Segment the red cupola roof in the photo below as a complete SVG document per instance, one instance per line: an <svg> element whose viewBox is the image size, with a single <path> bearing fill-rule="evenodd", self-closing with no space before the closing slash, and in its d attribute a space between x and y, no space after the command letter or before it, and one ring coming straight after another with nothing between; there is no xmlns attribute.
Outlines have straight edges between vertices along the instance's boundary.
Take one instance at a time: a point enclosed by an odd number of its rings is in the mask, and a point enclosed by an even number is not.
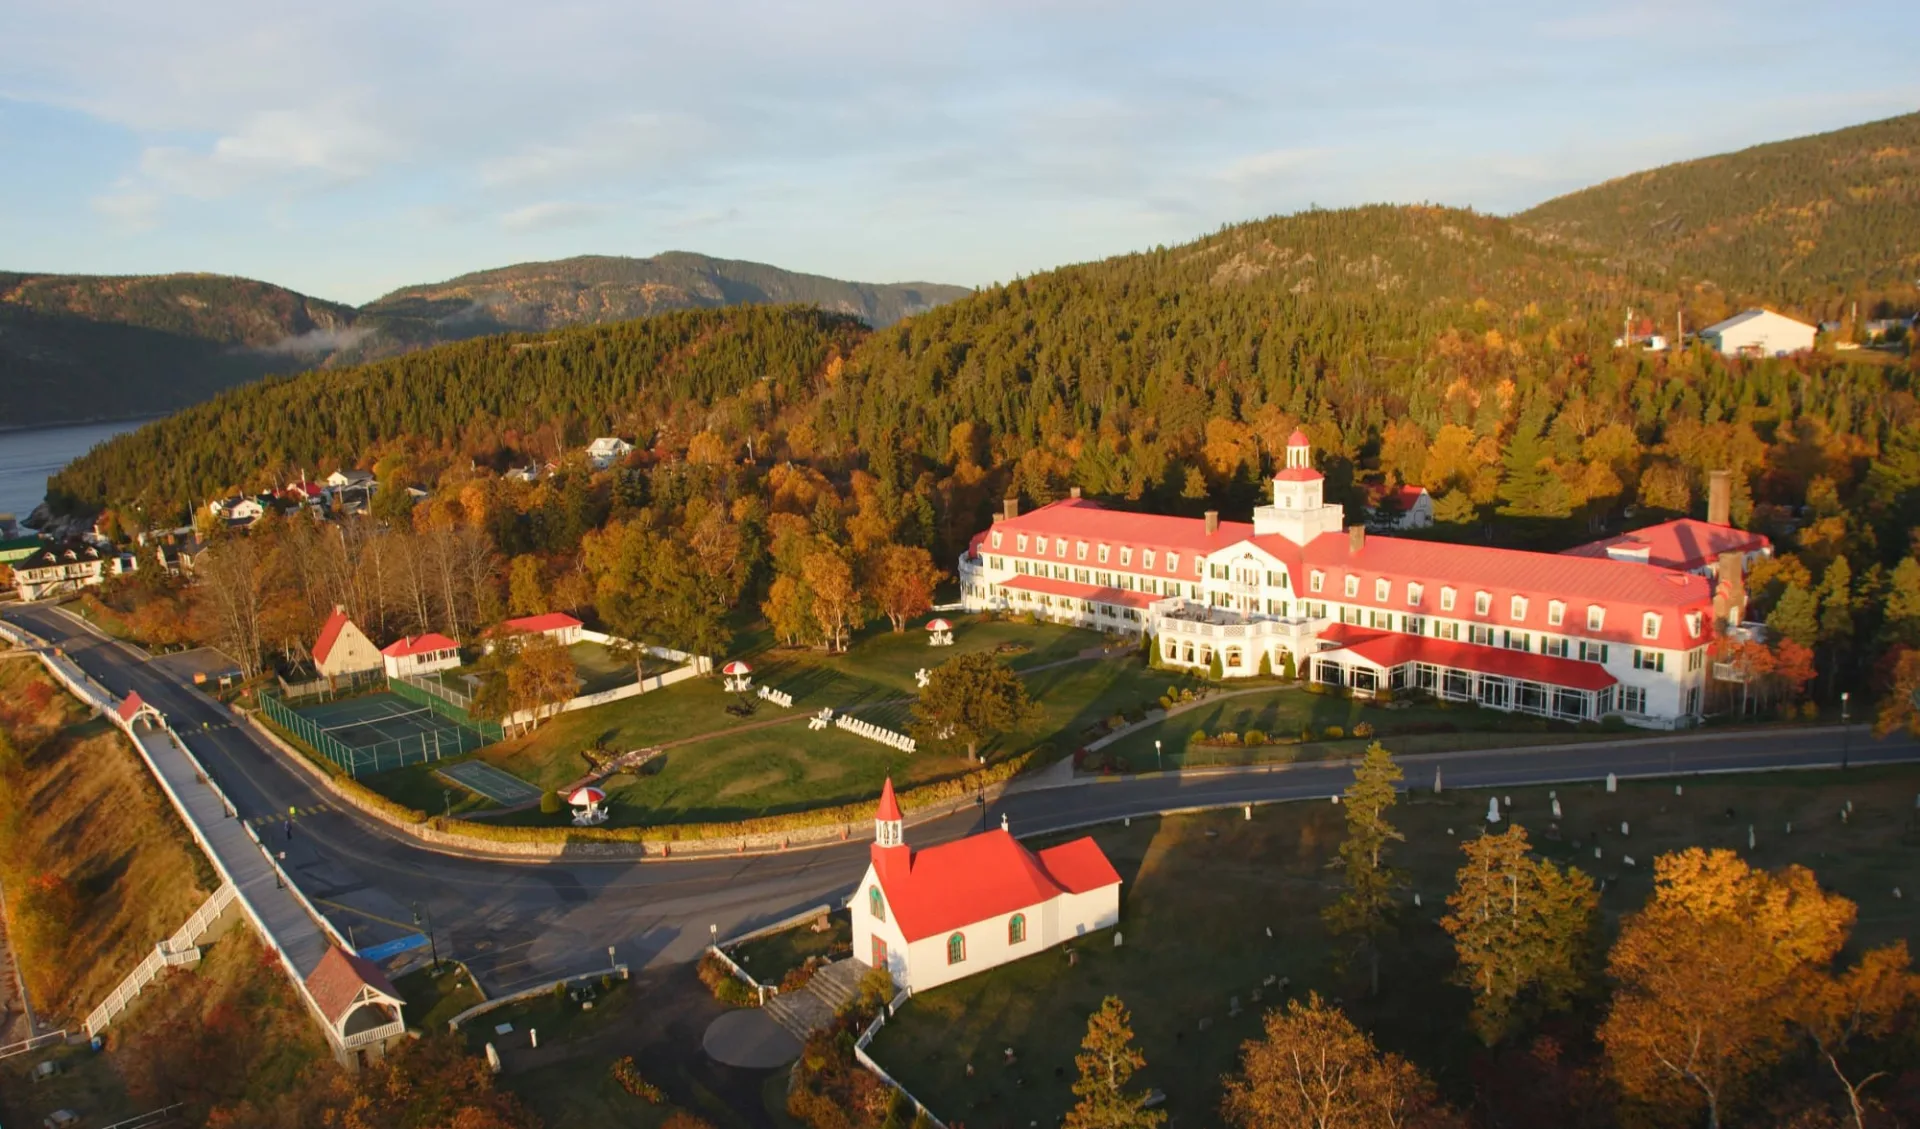
<svg viewBox="0 0 1920 1129"><path fill-rule="evenodd" d="M1307 438L1307 433L1295 427L1292 435L1287 436L1287 447L1309 447L1313 446L1313 441Z"/></svg>
<svg viewBox="0 0 1920 1129"><path fill-rule="evenodd" d="M879 800L875 818L880 821L901 821L902 817L890 777L885 781Z"/></svg>

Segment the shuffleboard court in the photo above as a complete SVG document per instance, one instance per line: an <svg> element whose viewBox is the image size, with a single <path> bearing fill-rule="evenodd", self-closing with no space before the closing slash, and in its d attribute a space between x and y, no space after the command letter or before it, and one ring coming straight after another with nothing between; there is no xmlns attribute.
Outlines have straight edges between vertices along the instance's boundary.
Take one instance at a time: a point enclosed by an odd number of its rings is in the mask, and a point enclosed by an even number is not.
<svg viewBox="0 0 1920 1129"><path fill-rule="evenodd" d="M468 761L437 768L436 773L469 790L503 807L508 807L539 800L541 791L525 781L491 765L478 761Z"/></svg>

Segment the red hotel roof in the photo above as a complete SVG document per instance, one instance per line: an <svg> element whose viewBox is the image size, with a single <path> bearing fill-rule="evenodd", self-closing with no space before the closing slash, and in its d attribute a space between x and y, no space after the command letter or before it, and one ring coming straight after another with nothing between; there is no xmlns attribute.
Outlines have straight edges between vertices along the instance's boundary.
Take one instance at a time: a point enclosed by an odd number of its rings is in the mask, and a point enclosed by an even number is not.
<svg viewBox="0 0 1920 1129"><path fill-rule="evenodd" d="M1618 681L1599 664L1494 647L1391 632L1369 632L1347 628L1342 632L1330 628L1321 639L1340 639L1344 645L1335 651L1320 651L1315 657L1333 657L1344 651L1385 669L1416 662L1562 687L1595 691L1616 685Z"/></svg>
<svg viewBox="0 0 1920 1129"><path fill-rule="evenodd" d="M1015 575L1000 583L1001 588L1032 591L1043 594L1068 597L1143 609L1165 597L1142 592L1084 584L1047 577L1028 575Z"/></svg>
<svg viewBox="0 0 1920 1129"><path fill-rule="evenodd" d="M563 612L550 612L537 615L515 618L504 621L503 627L521 632L538 633L582 627L584 623L575 617Z"/></svg>
<svg viewBox="0 0 1920 1129"><path fill-rule="evenodd" d="M1018 552L1018 536L1061 538L1089 545L1088 557L1080 558L1076 547L1061 557L1052 543L1044 555L1047 561L1192 579L1197 575L1191 562L1195 554L1207 553L1249 538L1254 533L1251 523L1221 521L1214 533L1209 534L1202 519L1111 510L1085 499L1066 499L999 522L977 536L971 547L975 553L991 545L990 534L1003 533L1001 545L988 551L1037 559L1043 556L1031 539L1027 553ZM1119 548L1157 552L1155 567L1149 571L1139 559L1123 567L1119 562ZM1182 555L1176 571L1168 570L1164 558L1168 551ZM1096 545L1107 544L1113 551L1107 562L1099 562Z"/></svg>
<svg viewBox="0 0 1920 1129"><path fill-rule="evenodd" d="M875 867L886 901L907 942L938 936L1039 905L1063 894L1080 894L1119 883L1121 879L1092 838L1083 838L1034 854L1006 831L997 829L916 851L904 847L875 849Z"/></svg>
<svg viewBox="0 0 1920 1129"><path fill-rule="evenodd" d="M1770 539L1765 535L1685 517L1581 545L1566 551L1563 555L1593 558L1616 558L1610 550L1637 557L1644 552L1645 563L1685 571L1704 568L1716 562L1721 553L1731 551L1744 553L1764 551L1771 548Z"/></svg>
<svg viewBox="0 0 1920 1129"><path fill-rule="evenodd" d="M337 608L323 624L311 653L315 662L324 663L344 627L350 622L344 611Z"/></svg>
<svg viewBox="0 0 1920 1129"><path fill-rule="evenodd" d="M443 650L457 649L458 645L456 641L438 633L429 633L419 636L409 636L390 644L382 650L382 654L391 657L400 657Z"/></svg>

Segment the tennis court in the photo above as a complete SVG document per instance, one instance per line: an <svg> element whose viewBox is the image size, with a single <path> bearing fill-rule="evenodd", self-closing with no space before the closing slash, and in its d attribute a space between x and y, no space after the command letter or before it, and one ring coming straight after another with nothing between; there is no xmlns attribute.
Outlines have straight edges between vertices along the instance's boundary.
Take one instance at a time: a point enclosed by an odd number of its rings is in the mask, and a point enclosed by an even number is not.
<svg viewBox="0 0 1920 1129"><path fill-rule="evenodd" d="M295 710L269 695L262 696L263 712L352 775L383 771L458 755L486 746L487 736L446 716L442 712L391 693L376 693L320 703Z"/></svg>
<svg viewBox="0 0 1920 1129"><path fill-rule="evenodd" d="M539 800L541 791L523 780L491 765L478 761L456 763L437 770L437 774L503 807L510 807Z"/></svg>

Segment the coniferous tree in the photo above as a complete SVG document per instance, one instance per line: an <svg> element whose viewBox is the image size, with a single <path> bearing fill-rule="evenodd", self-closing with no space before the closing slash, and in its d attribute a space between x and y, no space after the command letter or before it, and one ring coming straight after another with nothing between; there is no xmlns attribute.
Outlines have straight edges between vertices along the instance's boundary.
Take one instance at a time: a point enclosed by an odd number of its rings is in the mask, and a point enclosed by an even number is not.
<svg viewBox="0 0 1920 1129"><path fill-rule="evenodd" d="M1387 749L1374 741L1355 769L1355 780L1344 793L1343 806L1347 832L1333 865L1342 872L1343 892L1322 914L1331 932L1351 939L1350 959L1362 959L1367 967L1370 994L1378 994L1380 942L1392 924L1398 890L1404 885L1404 876L1387 862L1391 845L1405 838L1388 819L1397 801L1396 785L1404 776Z"/></svg>
<svg viewBox="0 0 1920 1129"><path fill-rule="evenodd" d="M1127 1091L1133 1076L1147 1061L1134 1045L1130 1016L1118 996L1106 996L1099 1010L1090 1016L1080 1052L1075 1059L1079 1075L1072 1089L1077 1101L1064 1120L1065 1129L1155 1129L1166 1122L1167 1113L1145 1108L1148 1094Z"/></svg>

